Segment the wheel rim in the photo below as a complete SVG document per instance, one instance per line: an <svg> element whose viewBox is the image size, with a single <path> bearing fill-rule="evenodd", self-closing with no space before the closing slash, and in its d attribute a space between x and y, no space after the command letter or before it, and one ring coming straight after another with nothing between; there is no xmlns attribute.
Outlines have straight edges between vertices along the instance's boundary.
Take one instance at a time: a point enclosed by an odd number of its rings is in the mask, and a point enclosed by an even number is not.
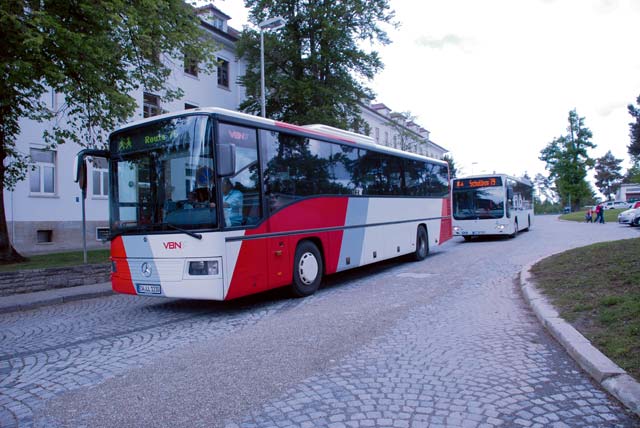
<svg viewBox="0 0 640 428"><path fill-rule="evenodd" d="M298 270L300 280L306 285L312 284L316 279L318 275L319 269L319 265L317 260L313 254L309 252L305 252L302 256L299 263Z"/></svg>

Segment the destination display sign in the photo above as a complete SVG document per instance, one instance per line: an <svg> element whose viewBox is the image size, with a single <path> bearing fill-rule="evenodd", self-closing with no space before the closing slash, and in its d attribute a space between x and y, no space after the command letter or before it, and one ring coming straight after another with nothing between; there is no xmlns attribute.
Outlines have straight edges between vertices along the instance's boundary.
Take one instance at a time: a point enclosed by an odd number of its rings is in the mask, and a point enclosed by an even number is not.
<svg viewBox="0 0 640 428"><path fill-rule="evenodd" d="M162 146L180 144L181 141L189 142L192 138L196 117L192 116L190 117L182 117L164 121L143 127L119 133L113 134L111 142L111 151L120 152L126 152L142 150Z"/></svg>
<svg viewBox="0 0 640 428"><path fill-rule="evenodd" d="M470 189L486 187L502 187L502 177L481 177L479 178L458 179L454 180L454 189Z"/></svg>

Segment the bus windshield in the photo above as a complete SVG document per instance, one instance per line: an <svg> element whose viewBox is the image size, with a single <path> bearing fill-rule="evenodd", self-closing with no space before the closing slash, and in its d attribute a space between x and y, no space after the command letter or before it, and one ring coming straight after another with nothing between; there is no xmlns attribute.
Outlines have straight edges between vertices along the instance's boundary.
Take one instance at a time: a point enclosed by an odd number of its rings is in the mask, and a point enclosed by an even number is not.
<svg viewBox="0 0 640 428"><path fill-rule="evenodd" d="M477 188L458 190L454 188L453 195L453 218L459 220L482 219L498 219L504 217L504 209L505 191L503 187L483 187Z"/></svg>
<svg viewBox="0 0 640 428"><path fill-rule="evenodd" d="M181 230L211 228L217 227L217 217L215 209L215 178L210 126L207 116L185 116L150 124L115 134L111 138L112 168L116 174L112 174L113 202L111 206L111 236L127 232L158 230Z"/></svg>

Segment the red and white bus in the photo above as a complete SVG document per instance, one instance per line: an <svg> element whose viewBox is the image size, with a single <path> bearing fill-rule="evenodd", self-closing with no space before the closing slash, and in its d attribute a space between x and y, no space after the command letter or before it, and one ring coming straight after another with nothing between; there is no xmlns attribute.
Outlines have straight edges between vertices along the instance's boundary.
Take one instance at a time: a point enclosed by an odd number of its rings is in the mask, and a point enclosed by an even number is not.
<svg viewBox="0 0 640 428"><path fill-rule="evenodd" d="M431 246L441 244L451 237L448 167L446 162L376 145L369 137L321 125L297 126L218 108L203 108L145 119L117 130L110 135L110 151L86 150L78 154L78 166L82 169L86 155L108 157L110 173L110 229L113 290L120 293L197 299L228 300L274 288L290 285L295 296L307 296L316 291L324 275L407 254L418 260L425 259Z"/></svg>

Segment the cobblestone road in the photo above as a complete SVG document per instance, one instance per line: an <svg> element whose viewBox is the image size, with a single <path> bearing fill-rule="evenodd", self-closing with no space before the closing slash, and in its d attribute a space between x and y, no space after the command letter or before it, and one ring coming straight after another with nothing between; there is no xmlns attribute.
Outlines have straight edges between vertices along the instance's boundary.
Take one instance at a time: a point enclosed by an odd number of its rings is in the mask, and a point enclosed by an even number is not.
<svg viewBox="0 0 640 428"><path fill-rule="evenodd" d="M331 277L324 288L311 298L292 300L278 292L227 303L142 299L125 296L113 296L0 315L0 427L110 427L114 426L255 427L513 427L638 427L640 421L594 384L540 326L521 297L514 280L524 265L543 256L597 241L638 237L638 230L613 224L593 225L559 222L553 217L538 217L533 229L512 240L491 240L468 243L456 238L438 249L425 261L417 263L394 261Z"/></svg>

